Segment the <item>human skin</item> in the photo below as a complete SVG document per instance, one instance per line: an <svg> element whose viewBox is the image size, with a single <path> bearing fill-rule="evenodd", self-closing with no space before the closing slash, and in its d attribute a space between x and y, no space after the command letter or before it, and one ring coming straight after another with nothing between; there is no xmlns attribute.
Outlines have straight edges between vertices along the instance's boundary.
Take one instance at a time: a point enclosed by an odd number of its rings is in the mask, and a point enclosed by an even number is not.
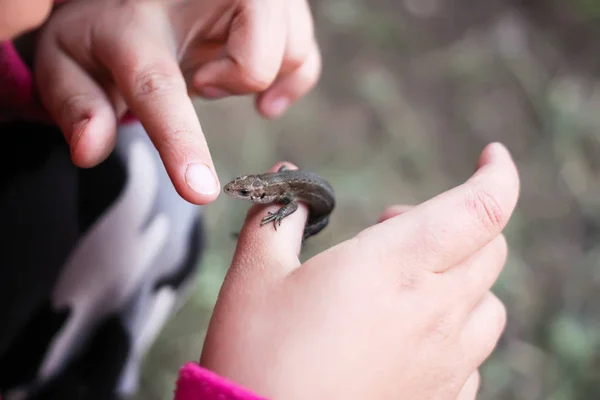
<svg viewBox="0 0 600 400"><path fill-rule="evenodd" d="M42 24L49 14L51 9L52 4L52 0L0 0L0 41L9 40L18 35L35 28Z"/></svg>
<svg viewBox="0 0 600 400"><path fill-rule="evenodd" d="M296 258L306 213L304 206L285 222L277 235L257 228L261 216L254 207L242 232L235 259L219 299L201 361L206 366L273 397L307 394L325 398L346 389L346 395L390 396L398 394L412 398L473 399L480 379L476 369L493 349L506 321L502 303L489 291L506 258L506 244L501 232L514 208L518 192L518 177L508 154L495 144L483 152L477 174L464 185L413 208L403 206L387 210L378 224L301 265ZM264 116L276 116L313 86L321 67L316 43L302 56L288 49L303 40L287 38L281 61L276 56L266 79L255 77L261 63L260 51L229 31L216 29L209 32L227 32L203 51L205 60L193 51L182 76L175 67L173 53L187 53L180 48L155 37L149 49L126 53L144 40L144 28L132 35L122 23L110 38L110 15L98 29L101 49L120 33L131 34L114 51L104 48L109 61L99 66L102 73L108 70L116 82L106 90L95 84L98 71L86 57L95 57L103 52L71 42L59 54L42 54L40 60L63 62L56 76L42 68L41 79L62 78L43 87L46 101L71 144L74 161L81 166L94 166L104 158L114 145L113 123L130 106L147 126L179 192L191 202L206 203L217 197L209 190L188 192L188 182L177 173L182 160L201 160L214 170L201 128L191 120L190 106L176 110L186 85L207 97L217 98L232 94L257 93L257 107ZM0 39L5 40L41 24L49 13L51 1L0 0L0 18ZM63 17L90 29L92 8L82 15L65 7ZM246 1L246 17L236 31L252 31L261 21ZM49 29L44 36L49 42L67 40L70 32ZM183 8L170 10L162 23L185 16ZM140 1L160 23L161 18L153 3ZM169 129L168 112L151 115L162 107L173 112L174 129ZM255 366L264 362L274 371L272 375ZM311 385L299 384L294 375L311 379ZM189 37L174 33L171 40L194 37L192 29ZM210 49L226 56L209 58ZM217 20L213 28L232 26ZM121 2L127 12L134 2ZM144 11L132 11L134 17L145 16ZM166 61L151 56L169 54ZM250 48L246 54L233 52ZM148 30L142 20L134 20ZM119 55L132 56L119 60Z"/></svg>
<svg viewBox="0 0 600 400"><path fill-rule="evenodd" d="M88 0L70 2L58 8L40 32L35 73L41 99L54 120L61 128L70 147L73 162L80 167L92 167L103 161L115 146L117 121L129 110L141 121L159 153L176 190L186 200L195 204L206 204L215 200L220 191L220 185L205 136L189 93L198 94L207 98L218 98L234 95L255 95L257 109L264 117L273 118L282 114L290 105L314 86L320 74L321 58L314 36L312 16L306 0L225 0L219 1Z"/></svg>
<svg viewBox="0 0 600 400"><path fill-rule="evenodd" d="M474 399L479 385L478 369L495 347L506 323L506 312L502 303L490 290L506 261L507 247L502 231L515 208L519 191L518 173L509 153L501 144L490 144L482 153L475 174L463 184L414 207L399 206L388 209L376 224L365 229L352 238L328 249L302 264L298 258L302 233L307 214L304 206L283 221L277 231L260 226L260 221L267 211L275 211L277 206L251 208L240 234L235 256L220 293L209 328L200 362L205 367L269 398L302 399L354 398L452 400Z"/></svg>

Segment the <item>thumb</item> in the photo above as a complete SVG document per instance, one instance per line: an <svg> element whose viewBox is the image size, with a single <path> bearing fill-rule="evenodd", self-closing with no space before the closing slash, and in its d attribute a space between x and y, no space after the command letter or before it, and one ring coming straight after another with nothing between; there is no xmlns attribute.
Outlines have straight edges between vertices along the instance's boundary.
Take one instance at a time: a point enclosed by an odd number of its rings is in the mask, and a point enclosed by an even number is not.
<svg viewBox="0 0 600 400"><path fill-rule="evenodd" d="M299 202L298 209L292 214L286 217L276 229L272 222L261 226L261 220L268 215L268 211L275 212L282 206L278 204L273 204L266 207L262 205L254 205L249 211L240 233L231 269L244 272L245 277L254 276L262 281L266 280L270 281L288 274L301 265L298 257L301 247L303 233L308 214L307 206ZM269 172L276 172L284 163L278 163L269 170ZM297 169L293 164L285 163L288 168ZM256 274L259 270L261 274Z"/></svg>

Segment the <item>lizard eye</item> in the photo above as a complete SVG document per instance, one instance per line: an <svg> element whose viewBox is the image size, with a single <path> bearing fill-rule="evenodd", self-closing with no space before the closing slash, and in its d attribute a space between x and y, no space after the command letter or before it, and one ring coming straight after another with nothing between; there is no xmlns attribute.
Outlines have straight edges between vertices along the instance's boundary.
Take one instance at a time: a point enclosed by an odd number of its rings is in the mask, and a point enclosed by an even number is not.
<svg viewBox="0 0 600 400"><path fill-rule="evenodd" d="M242 196L246 197L250 194L249 190L245 189L241 189L237 192Z"/></svg>

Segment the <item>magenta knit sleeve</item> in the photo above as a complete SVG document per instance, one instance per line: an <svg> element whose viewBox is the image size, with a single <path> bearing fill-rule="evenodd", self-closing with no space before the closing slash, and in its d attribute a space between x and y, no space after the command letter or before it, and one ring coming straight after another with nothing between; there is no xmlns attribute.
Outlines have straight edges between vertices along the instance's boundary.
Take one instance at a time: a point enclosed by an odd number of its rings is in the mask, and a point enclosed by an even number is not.
<svg viewBox="0 0 600 400"><path fill-rule="evenodd" d="M266 398L257 395L246 389L241 387L230 381L202 367L195 363L190 362L184 365L180 370L174 400L266 400Z"/></svg>

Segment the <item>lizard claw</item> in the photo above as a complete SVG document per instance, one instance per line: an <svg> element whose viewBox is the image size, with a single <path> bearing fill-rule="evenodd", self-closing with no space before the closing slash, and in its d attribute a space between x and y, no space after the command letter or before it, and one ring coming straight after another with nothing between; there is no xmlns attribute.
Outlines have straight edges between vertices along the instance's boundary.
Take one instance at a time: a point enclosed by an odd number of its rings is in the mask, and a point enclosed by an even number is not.
<svg viewBox="0 0 600 400"><path fill-rule="evenodd" d="M269 211L268 213L269 215L265 217L261 220L260 226L262 226L268 223L273 222L273 224L276 231L277 229L277 224L281 225L282 218L278 213L274 213Z"/></svg>

